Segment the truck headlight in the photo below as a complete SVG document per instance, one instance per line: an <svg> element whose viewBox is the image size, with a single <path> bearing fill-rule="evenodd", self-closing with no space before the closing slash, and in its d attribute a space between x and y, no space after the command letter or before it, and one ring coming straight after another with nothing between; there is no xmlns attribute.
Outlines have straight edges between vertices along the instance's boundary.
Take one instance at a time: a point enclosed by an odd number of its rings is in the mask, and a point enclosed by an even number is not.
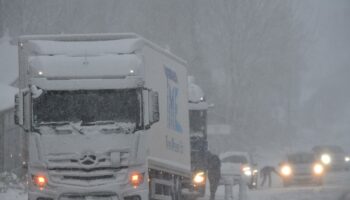
<svg viewBox="0 0 350 200"><path fill-rule="evenodd" d="M322 154L321 156L321 160L323 164L328 165L331 163L331 156L328 154Z"/></svg>
<svg viewBox="0 0 350 200"><path fill-rule="evenodd" d="M139 173L141 172L135 171L131 173L129 179L130 184L135 188L137 188L143 181L143 174Z"/></svg>
<svg viewBox="0 0 350 200"><path fill-rule="evenodd" d="M41 190L47 185L48 181L47 177L46 176L41 174L36 174L38 175L32 175L32 178L35 185L39 187L40 191Z"/></svg>
<svg viewBox="0 0 350 200"><path fill-rule="evenodd" d="M281 171L280 169L282 175L286 177L290 176L292 174L292 170L290 166L289 165L285 165L281 167Z"/></svg>
<svg viewBox="0 0 350 200"><path fill-rule="evenodd" d="M242 168L242 172L245 174L243 175L250 176L252 175L251 168L248 166L243 166Z"/></svg>
<svg viewBox="0 0 350 200"><path fill-rule="evenodd" d="M202 171L200 171L196 173L193 177L193 183L196 185L200 185L205 183L205 173Z"/></svg>

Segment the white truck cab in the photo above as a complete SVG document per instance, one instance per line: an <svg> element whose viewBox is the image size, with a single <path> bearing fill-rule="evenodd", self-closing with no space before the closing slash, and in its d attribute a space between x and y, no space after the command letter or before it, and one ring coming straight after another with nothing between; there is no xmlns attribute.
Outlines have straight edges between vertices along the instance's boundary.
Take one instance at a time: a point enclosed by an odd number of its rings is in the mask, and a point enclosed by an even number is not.
<svg viewBox="0 0 350 200"><path fill-rule="evenodd" d="M99 199L108 200L181 199L181 181L191 179L190 147L187 96L187 71L185 62L150 42L135 34L89 34L85 35L44 35L24 36L19 38L19 92L16 98L16 121L26 132L29 138L28 151L29 151L28 172L30 179L29 200L42 200Z"/></svg>

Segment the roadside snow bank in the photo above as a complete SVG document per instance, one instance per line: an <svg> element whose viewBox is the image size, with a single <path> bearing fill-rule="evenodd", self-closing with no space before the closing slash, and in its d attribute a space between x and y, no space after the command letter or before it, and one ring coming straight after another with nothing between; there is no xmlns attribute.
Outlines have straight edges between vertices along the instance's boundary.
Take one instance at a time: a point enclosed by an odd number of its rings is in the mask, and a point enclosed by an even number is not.
<svg viewBox="0 0 350 200"><path fill-rule="evenodd" d="M0 174L0 199L3 200L25 200L29 197L27 197L27 193L25 187L25 183L19 179L16 175L12 173L5 172Z"/></svg>
<svg viewBox="0 0 350 200"><path fill-rule="evenodd" d="M0 111L2 111L8 109L12 107L14 107L14 103L15 103L14 97L17 92L17 89L13 87L5 85L0 83Z"/></svg>
<svg viewBox="0 0 350 200"><path fill-rule="evenodd" d="M9 85L15 81L18 76L18 56L17 47L13 45L10 44L11 39L9 35L6 32L5 35L1 38L0 39L0 83L4 84ZM4 91L0 91L2 94L3 92Z"/></svg>

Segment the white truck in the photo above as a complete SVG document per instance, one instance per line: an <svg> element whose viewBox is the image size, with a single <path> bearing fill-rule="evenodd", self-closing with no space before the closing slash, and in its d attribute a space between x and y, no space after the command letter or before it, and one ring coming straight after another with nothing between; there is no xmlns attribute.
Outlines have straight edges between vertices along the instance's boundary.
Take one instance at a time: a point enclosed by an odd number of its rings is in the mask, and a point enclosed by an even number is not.
<svg viewBox="0 0 350 200"><path fill-rule="evenodd" d="M40 35L19 37L19 92L16 96L16 122L25 130L29 140L28 145L29 157L28 161L29 189L29 200L110 200L181 199L182 181L191 180L190 146L188 106L188 96L186 63L170 53L135 34L84 34L79 35Z"/></svg>

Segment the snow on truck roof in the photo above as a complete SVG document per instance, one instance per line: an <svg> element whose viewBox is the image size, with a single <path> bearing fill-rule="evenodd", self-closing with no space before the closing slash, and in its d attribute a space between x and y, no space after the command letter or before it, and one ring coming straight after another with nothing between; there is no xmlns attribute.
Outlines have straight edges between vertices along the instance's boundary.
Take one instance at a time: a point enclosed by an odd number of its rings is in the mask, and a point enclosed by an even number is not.
<svg viewBox="0 0 350 200"><path fill-rule="evenodd" d="M125 55L105 55L89 57L72 57L64 55L50 56L36 56L30 57L29 62L34 77L58 78L79 77L91 78L94 77L112 77L127 76L131 73L138 74L138 69L141 65L141 61L136 55L132 54L127 54Z"/></svg>
<svg viewBox="0 0 350 200"><path fill-rule="evenodd" d="M143 45L143 41L138 38L127 38L129 39L93 41L78 41L74 40L70 41L34 40L28 40L29 50L29 64L34 77L39 77L54 78L58 79L63 78L77 78L82 77L86 78L99 77L124 77L130 75L130 71L134 74L139 71L141 64L140 58L133 53L141 49Z"/></svg>
<svg viewBox="0 0 350 200"><path fill-rule="evenodd" d="M34 55L45 55L49 56L54 55L79 56L97 56L107 54L130 54L142 48L143 42L140 38L136 39L111 40L107 41L59 41L37 40L32 40L28 42L31 46L31 50Z"/></svg>
<svg viewBox="0 0 350 200"><path fill-rule="evenodd" d="M77 56L81 55L86 56L100 54L109 54L113 53L122 54L132 53L146 45L157 51L166 55L177 61L184 65L188 64L184 60L169 52L157 45L134 33L106 33L104 34L75 34L53 35L26 35L19 38L19 43L24 43L28 42L35 45L31 48L33 54L40 55L58 55ZM75 47L71 47L70 44L74 44L72 43L80 44Z"/></svg>

